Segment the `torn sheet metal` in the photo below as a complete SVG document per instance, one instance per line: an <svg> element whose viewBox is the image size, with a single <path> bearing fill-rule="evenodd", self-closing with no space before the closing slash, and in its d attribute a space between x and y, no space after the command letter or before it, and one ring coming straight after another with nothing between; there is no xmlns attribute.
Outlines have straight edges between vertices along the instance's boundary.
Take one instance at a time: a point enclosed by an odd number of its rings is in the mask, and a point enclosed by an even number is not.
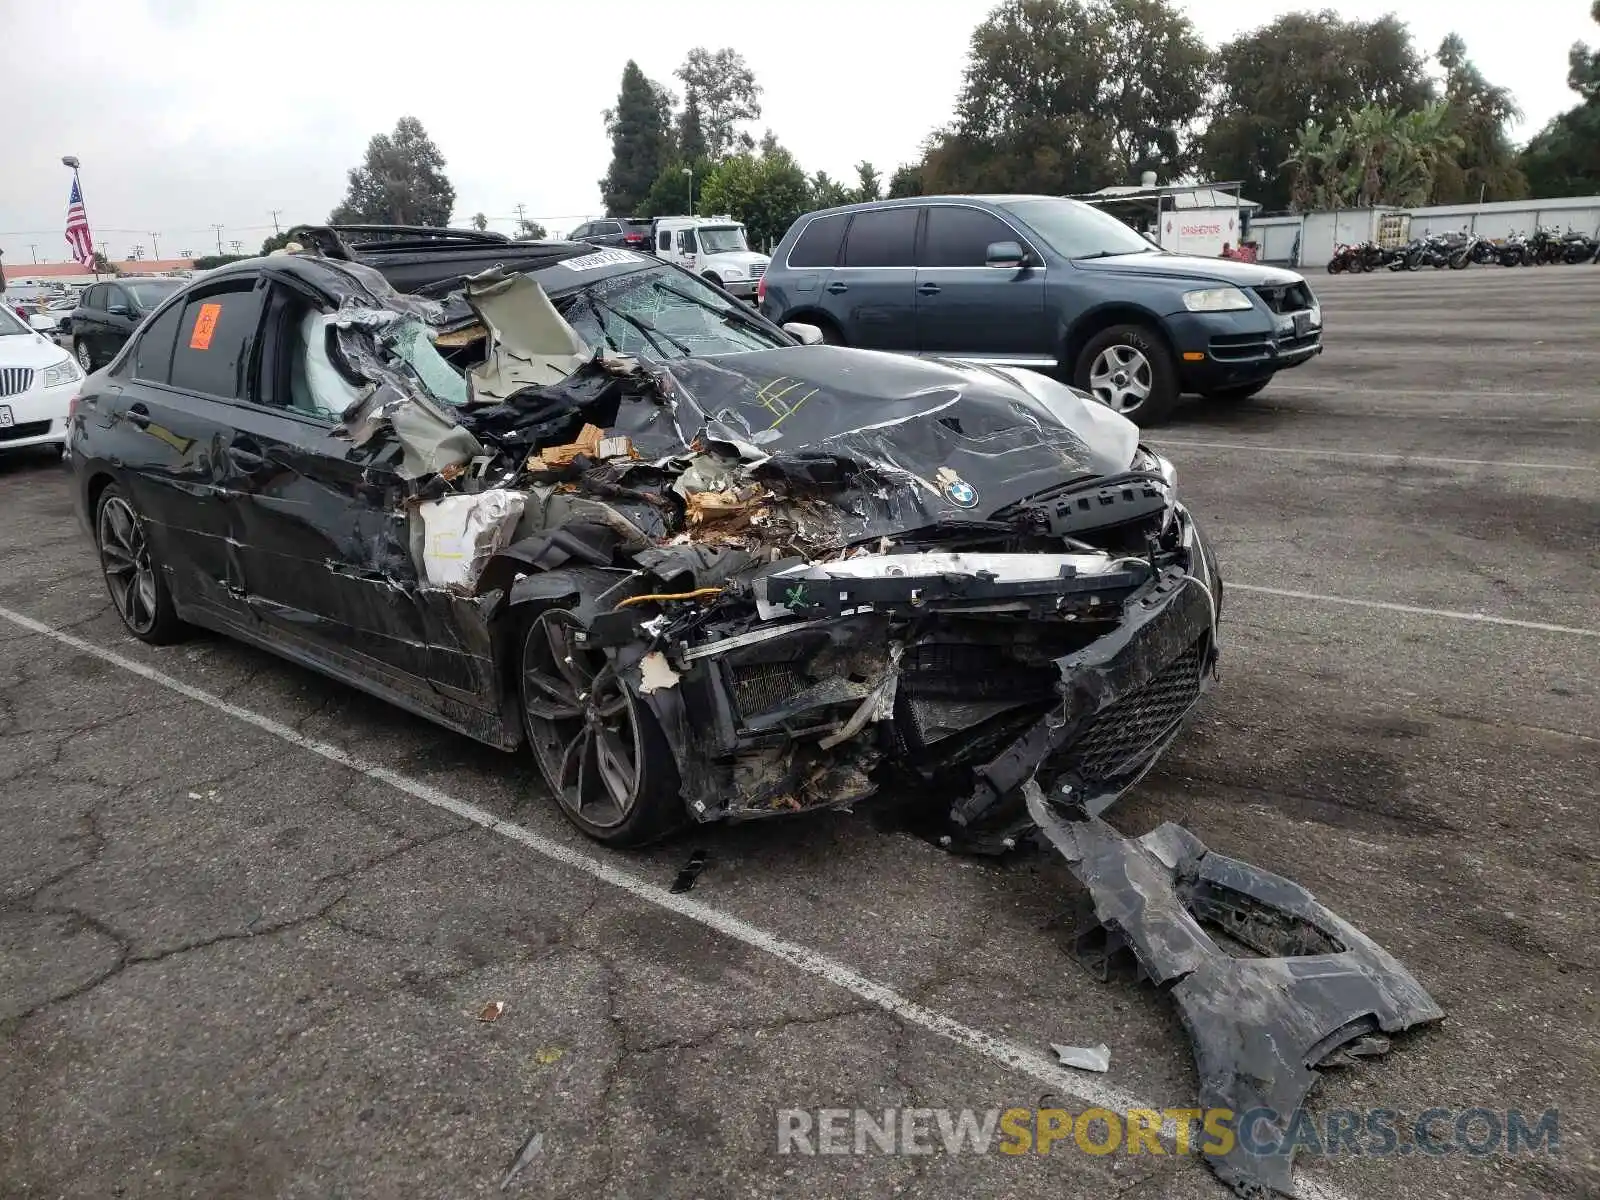
<svg viewBox="0 0 1600 1200"><path fill-rule="evenodd" d="M519 492L503 489L493 489L477 493L446 496L440 500L423 503L417 508L424 527L423 567L426 580L433 585L471 591L487 562L507 544L523 512L525 497Z"/></svg>
<svg viewBox="0 0 1600 1200"><path fill-rule="evenodd" d="M480 403L499 403L530 386L541 387L560 383L595 355L556 310L542 288L527 275L495 269L467 278L464 297L490 332L490 347L486 362L468 372L473 401Z"/></svg>
<svg viewBox="0 0 1600 1200"><path fill-rule="evenodd" d="M1212 851L1187 830L1170 822L1135 840L1124 837L1099 818L1062 811L1031 781L1024 787L1029 815L1088 890L1108 956L1130 953L1141 974L1174 1000L1195 1048L1201 1107L1261 1116L1254 1142L1242 1138L1227 1155L1205 1157L1218 1176L1243 1196L1260 1196L1262 1189L1293 1196L1292 1152L1253 1156L1245 1144L1283 1144L1287 1126L1318 1080L1317 1067L1348 1061L1347 1047L1368 1055L1386 1047L1381 1036L1443 1019L1443 1011L1408 971L1378 945L1290 880ZM1232 955L1208 930L1260 957Z"/></svg>

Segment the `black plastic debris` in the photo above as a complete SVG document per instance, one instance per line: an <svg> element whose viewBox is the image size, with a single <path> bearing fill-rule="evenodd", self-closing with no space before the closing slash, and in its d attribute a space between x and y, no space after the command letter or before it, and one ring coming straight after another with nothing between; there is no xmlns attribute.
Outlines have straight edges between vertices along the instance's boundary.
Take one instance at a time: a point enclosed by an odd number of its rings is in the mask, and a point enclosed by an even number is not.
<svg viewBox="0 0 1600 1200"><path fill-rule="evenodd" d="M675 878L669 889L672 894L680 894L688 892L693 888L698 877L709 861L709 852L704 849L696 849Z"/></svg>

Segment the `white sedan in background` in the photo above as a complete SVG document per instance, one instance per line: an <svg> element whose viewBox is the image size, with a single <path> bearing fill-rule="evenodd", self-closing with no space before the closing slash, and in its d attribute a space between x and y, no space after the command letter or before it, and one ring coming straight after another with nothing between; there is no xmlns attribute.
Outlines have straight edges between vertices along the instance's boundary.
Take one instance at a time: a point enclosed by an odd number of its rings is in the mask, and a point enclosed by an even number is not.
<svg viewBox="0 0 1600 1200"><path fill-rule="evenodd" d="M64 446L70 402L80 390L84 375L70 355L48 338L29 326L8 304L0 303L0 451L47 445Z"/></svg>

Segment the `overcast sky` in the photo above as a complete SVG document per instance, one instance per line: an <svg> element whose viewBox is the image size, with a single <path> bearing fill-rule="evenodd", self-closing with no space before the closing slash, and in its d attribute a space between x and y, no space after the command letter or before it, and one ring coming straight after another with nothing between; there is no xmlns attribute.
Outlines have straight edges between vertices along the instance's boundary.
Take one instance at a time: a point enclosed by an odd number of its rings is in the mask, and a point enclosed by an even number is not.
<svg viewBox="0 0 1600 1200"><path fill-rule="evenodd" d="M886 176L951 114L971 31L992 0L814 0L747 5L736 2L597 0L584 4L331 0L114 0L0 0L0 248L13 278L26 263L64 258L64 209L69 182L59 157L77 154L95 241L117 259L156 232L162 256L216 251L217 236L256 249L278 210L283 223L326 218L370 137L408 113L419 117L446 157L460 221L481 210L509 232L518 202L556 234L601 211L598 186L610 158L601 111L614 103L623 63L633 56L649 76L679 89L671 74L690 48L733 46L746 57L763 89L763 119L805 167L845 179L864 157ZM1525 111L1520 139L1578 100L1565 86L1566 52L1574 40L1600 41L1585 0L1338 0L1341 15L1368 18L1396 10L1428 53L1453 29L1490 80L1511 87ZM1180 4L1212 45L1303 5L1279 0L1189 0Z"/></svg>

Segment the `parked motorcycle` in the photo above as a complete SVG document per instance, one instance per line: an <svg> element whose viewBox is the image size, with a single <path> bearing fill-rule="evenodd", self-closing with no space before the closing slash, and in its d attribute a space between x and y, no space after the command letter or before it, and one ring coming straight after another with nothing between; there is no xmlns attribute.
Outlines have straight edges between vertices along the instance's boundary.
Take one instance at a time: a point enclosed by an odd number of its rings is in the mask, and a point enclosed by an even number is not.
<svg viewBox="0 0 1600 1200"><path fill-rule="evenodd" d="M1513 267L1528 264L1528 252L1526 240L1520 232L1513 232L1497 249L1497 260L1500 266Z"/></svg>
<svg viewBox="0 0 1600 1200"><path fill-rule="evenodd" d="M1360 269L1354 266L1355 258L1354 247L1342 243L1335 245L1333 254L1328 263L1327 270L1329 274L1338 274Z"/></svg>
<svg viewBox="0 0 1600 1200"><path fill-rule="evenodd" d="M1600 251L1600 241L1578 232L1569 230L1561 242L1563 252L1561 261L1567 264L1577 264L1592 261Z"/></svg>

